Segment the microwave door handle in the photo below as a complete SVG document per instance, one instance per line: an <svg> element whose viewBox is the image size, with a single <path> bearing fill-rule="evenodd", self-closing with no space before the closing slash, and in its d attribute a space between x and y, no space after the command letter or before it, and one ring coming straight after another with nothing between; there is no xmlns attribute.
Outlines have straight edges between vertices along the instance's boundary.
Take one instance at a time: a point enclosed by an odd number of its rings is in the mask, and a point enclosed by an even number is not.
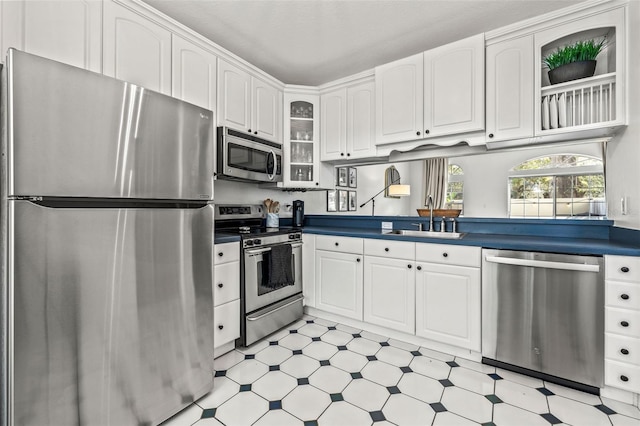
<svg viewBox="0 0 640 426"><path fill-rule="evenodd" d="M277 167L276 160L276 156L273 150L269 150L268 156L272 156L273 158L273 173L269 174L269 161L267 161L266 169L266 173L269 180L273 180L275 176Z"/></svg>

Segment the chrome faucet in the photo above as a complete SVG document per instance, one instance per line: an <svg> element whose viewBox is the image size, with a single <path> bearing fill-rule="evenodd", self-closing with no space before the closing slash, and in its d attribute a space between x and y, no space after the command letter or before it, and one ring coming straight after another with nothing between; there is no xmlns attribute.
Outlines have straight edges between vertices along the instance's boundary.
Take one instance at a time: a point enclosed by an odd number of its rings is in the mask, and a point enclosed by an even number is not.
<svg viewBox="0 0 640 426"><path fill-rule="evenodd" d="M433 226L433 200L432 195L428 195L427 198L427 202L426 206L430 209L429 231L429 232L433 232L434 231Z"/></svg>

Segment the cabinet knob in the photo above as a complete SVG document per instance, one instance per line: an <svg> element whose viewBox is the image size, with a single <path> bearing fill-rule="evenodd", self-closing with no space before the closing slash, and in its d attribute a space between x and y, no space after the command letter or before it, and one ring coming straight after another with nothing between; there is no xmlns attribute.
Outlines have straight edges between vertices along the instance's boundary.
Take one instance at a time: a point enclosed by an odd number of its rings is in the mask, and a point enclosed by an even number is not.
<svg viewBox="0 0 640 426"><path fill-rule="evenodd" d="M425 132L425 134L429 134L430 133L429 129L426 129Z"/></svg>
<svg viewBox="0 0 640 426"><path fill-rule="evenodd" d="M342 156L344 156L344 153L339 154Z"/></svg>
<svg viewBox="0 0 640 426"><path fill-rule="evenodd" d="M493 138L494 136L493 132L492 134L491 132L488 136L489 138Z"/></svg>
<svg viewBox="0 0 640 426"><path fill-rule="evenodd" d="M445 252L441 255L446 258L448 257L448 253L446 252Z"/></svg>
<svg viewBox="0 0 640 426"><path fill-rule="evenodd" d="M219 252L218 255L220 257L224 256L223 255L223 252Z"/></svg>
<svg viewBox="0 0 640 426"><path fill-rule="evenodd" d="M630 298L628 294L623 294L619 297L624 300L629 300L629 298Z"/></svg>
<svg viewBox="0 0 640 426"><path fill-rule="evenodd" d="M387 247L384 248L385 252L389 252L389 248Z"/></svg>
<svg viewBox="0 0 640 426"><path fill-rule="evenodd" d="M629 350L625 348L622 348L620 351L621 354L625 355L629 355Z"/></svg>
<svg viewBox="0 0 640 426"><path fill-rule="evenodd" d="M335 242L335 246L339 246L339 243L337 242Z"/></svg>
<svg viewBox="0 0 640 426"><path fill-rule="evenodd" d="M417 270L422 270L422 267L421 266L417 266Z"/></svg>
<svg viewBox="0 0 640 426"><path fill-rule="evenodd" d="M256 131L253 132L255 133L253 134L258 135L258 132Z"/></svg>
<svg viewBox="0 0 640 426"><path fill-rule="evenodd" d="M347 153L348 158L351 154L349 153Z"/></svg>
<svg viewBox="0 0 640 426"><path fill-rule="evenodd" d="M413 267L411 266L413 265L409 264L407 265L408 269L411 269Z"/></svg>
<svg viewBox="0 0 640 426"><path fill-rule="evenodd" d="M627 273L631 270L627 267L625 266L623 267L622 268L621 266L620 271L624 273Z"/></svg>
<svg viewBox="0 0 640 426"><path fill-rule="evenodd" d="M622 327L628 327L629 325L630 324L626 321L621 321L620 324Z"/></svg>
<svg viewBox="0 0 640 426"><path fill-rule="evenodd" d="M224 284L223 286L223 283L219 283L217 286L219 287L217 288L223 288Z"/></svg>
<svg viewBox="0 0 640 426"><path fill-rule="evenodd" d="M358 263L359 262L362 260L359 258L356 259Z"/></svg>
<svg viewBox="0 0 640 426"><path fill-rule="evenodd" d="M316 182L315 185L318 186L319 184L319 182Z"/></svg>
<svg viewBox="0 0 640 426"><path fill-rule="evenodd" d="M421 133L420 131L417 131L416 134L417 135L419 136Z"/></svg>
<svg viewBox="0 0 640 426"><path fill-rule="evenodd" d="M252 130L250 129L248 129L248 133L252 133Z"/></svg>
<svg viewBox="0 0 640 426"><path fill-rule="evenodd" d="M620 378L620 380L624 382L628 382L629 380L629 378L627 376L623 375L621 375Z"/></svg>
<svg viewBox="0 0 640 426"><path fill-rule="evenodd" d="M218 324L218 329L221 330L225 327L221 324L219 326Z"/></svg>

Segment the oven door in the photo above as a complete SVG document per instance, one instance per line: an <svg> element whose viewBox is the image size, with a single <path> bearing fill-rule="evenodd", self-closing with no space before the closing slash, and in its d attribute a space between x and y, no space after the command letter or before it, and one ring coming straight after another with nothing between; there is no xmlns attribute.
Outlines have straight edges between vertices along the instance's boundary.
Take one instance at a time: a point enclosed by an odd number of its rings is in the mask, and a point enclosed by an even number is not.
<svg viewBox="0 0 640 426"><path fill-rule="evenodd" d="M227 135L224 139L222 156L223 162L223 169L219 171L223 177L245 180L267 182L278 182L282 181L282 152L281 148L261 143L257 141Z"/></svg>
<svg viewBox="0 0 640 426"><path fill-rule="evenodd" d="M292 264L294 280L294 284L275 289L264 285L267 283L269 271L269 258L271 251L271 247L264 247L253 249L246 249L244 252L244 258L245 278L244 282L245 308L245 313L249 313L266 306L301 292L302 290L302 242L292 243Z"/></svg>

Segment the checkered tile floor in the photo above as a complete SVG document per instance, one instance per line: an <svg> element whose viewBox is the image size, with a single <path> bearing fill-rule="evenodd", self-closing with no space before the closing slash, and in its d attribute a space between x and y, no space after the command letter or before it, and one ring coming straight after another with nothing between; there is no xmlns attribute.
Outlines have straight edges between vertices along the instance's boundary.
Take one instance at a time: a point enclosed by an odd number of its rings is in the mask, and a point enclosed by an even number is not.
<svg viewBox="0 0 640 426"><path fill-rule="evenodd" d="M166 426L191 425L204 426L217 425L236 426L253 425L281 426L290 425L319 426L398 425L533 425L566 424L579 426L588 425L640 425L640 411L636 407L434 351L317 318L307 317L248 348L233 351L215 360L214 390L166 422Z"/></svg>

